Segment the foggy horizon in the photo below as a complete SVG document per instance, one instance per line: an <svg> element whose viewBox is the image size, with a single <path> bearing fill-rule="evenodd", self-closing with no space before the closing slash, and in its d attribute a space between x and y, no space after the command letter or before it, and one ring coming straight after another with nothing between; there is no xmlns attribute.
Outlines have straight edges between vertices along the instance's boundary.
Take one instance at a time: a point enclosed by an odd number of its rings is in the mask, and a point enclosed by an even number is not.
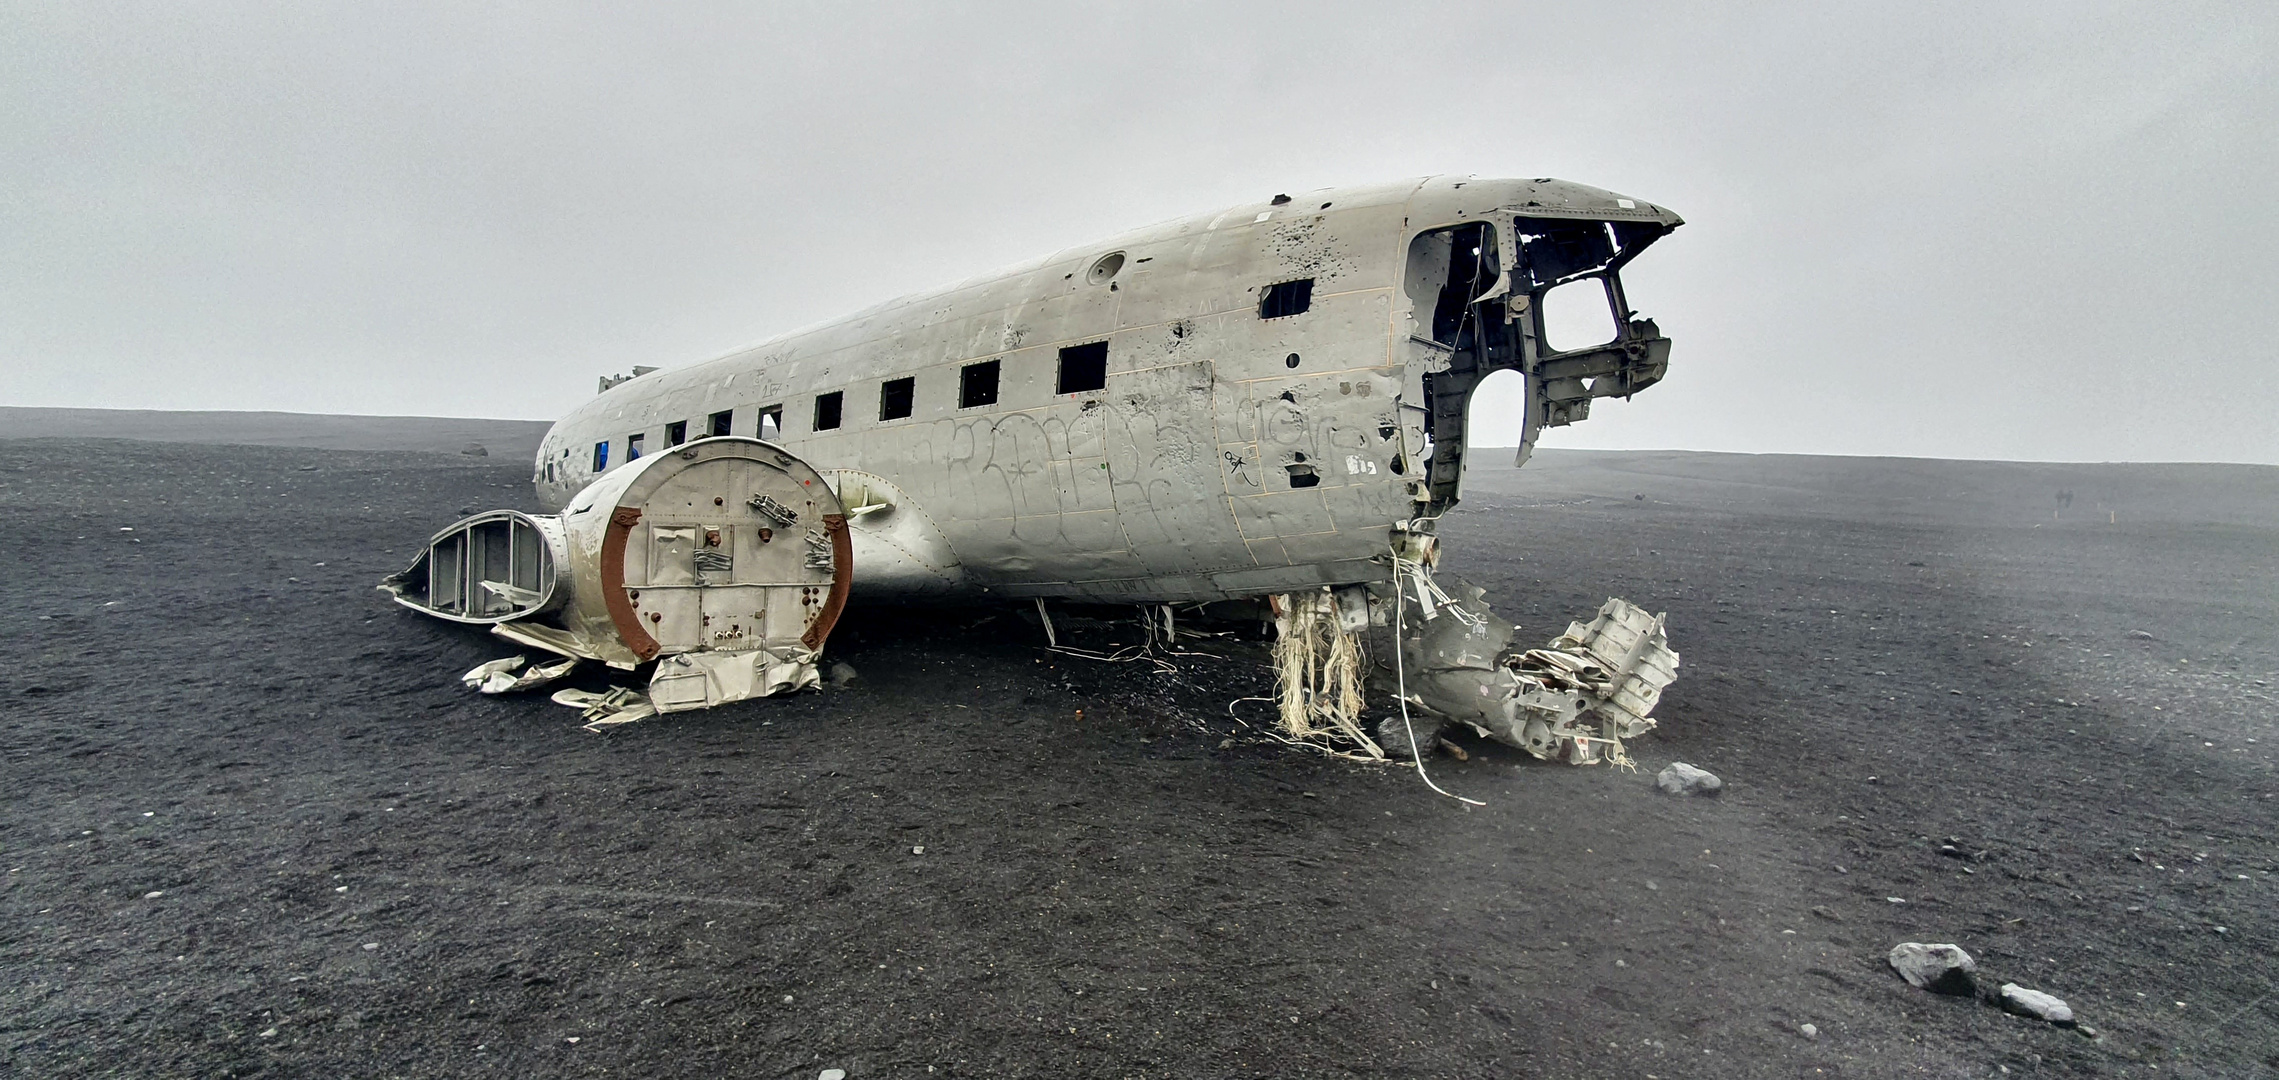
<svg viewBox="0 0 2279 1080"><path fill-rule="evenodd" d="M1665 382L1542 437L1541 449L1644 449L2019 461L2279 462L2279 362L2248 313L2279 284L2273 214L2279 13L2243 5L2007 12L1958 6L1861 13L1798 5L1719 16L1658 4L1587 13L1557 8L1113 8L710 9L703 14L393 8L132 10L18 4L0 31L0 369L0 405L550 420L589 397L600 374L695 363L890 299L1146 225L1284 193L1442 173L1570 179L1669 206L1688 220L1623 273L1631 302L1676 342ZM1474 446L1516 443L1516 401L1485 392Z"/></svg>

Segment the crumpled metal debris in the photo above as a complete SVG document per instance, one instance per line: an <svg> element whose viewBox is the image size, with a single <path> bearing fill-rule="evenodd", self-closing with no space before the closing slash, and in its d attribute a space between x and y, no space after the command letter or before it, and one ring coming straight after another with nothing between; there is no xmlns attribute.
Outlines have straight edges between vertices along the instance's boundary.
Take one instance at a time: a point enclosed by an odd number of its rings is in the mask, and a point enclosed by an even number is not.
<svg viewBox="0 0 2279 1080"><path fill-rule="evenodd" d="M1407 681L1412 703L1542 759L1581 764L1631 764L1622 743L1657 726L1649 715L1664 688L1675 678L1679 655L1668 648L1664 620L1618 598L1608 600L1590 623L1574 623L1542 649L1513 649L1514 626L1489 611L1479 588L1459 584L1452 593L1441 590L1436 610L1409 626Z"/></svg>
<svg viewBox="0 0 2279 1080"><path fill-rule="evenodd" d="M649 697L658 713L666 713L709 707L725 703L820 687L821 679L814 651L794 648L779 648L728 652L714 651L673 654L659 659L649 685Z"/></svg>
<svg viewBox="0 0 2279 1080"><path fill-rule="evenodd" d="M604 693L569 688L557 692L550 697L555 703L579 709L587 731L598 731L608 727L634 722L656 715L657 709L644 695L624 687L613 687Z"/></svg>
<svg viewBox="0 0 2279 1080"><path fill-rule="evenodd" d="M554 664L532 665L525 670L526 658L520 655L488 662L466 672L461 678L462 684L481 693L494 695L535 689L552 683L567 675L579 662L575 657Z"/></svg>

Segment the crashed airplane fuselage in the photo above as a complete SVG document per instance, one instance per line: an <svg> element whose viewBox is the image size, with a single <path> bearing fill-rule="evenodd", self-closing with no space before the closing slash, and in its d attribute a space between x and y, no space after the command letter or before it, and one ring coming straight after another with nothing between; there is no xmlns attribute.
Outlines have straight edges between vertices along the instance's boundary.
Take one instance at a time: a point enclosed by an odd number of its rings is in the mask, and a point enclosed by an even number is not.
<svg viewBox="0 0 2279 1080"><path fill-rule="evenodd" d="M603 392L553 425L535 463L538 500L561 518L475 522L455 552L475 551L483 528L510 544L590 535L583 560L617 560L611 567L558 570L584 620L585 654L618 659L711 651L709 617L693 599L665 614L637 600L585 596L593 588L639 593L641 581L704 582L708 550L717 586L818 589L840 579L828 616L812 601L806 627L747 612L739 646L818 648L850 574L854 602L921 597L1058 598L1137 603L1202 602L1395 581L1395 563L1430 564L1432 522L1459 499L1470 395L1486 376L1509 369L1526 379L1522 456L1542 430L1585 418L1592 398L1630 395L1664 376L1670 341L1626 304L1619 271L1682 220L1660 206L1562 180L1430 179L1275 198L1134 231L815 326L700 364L603 380ZM804 543L843 542L838 561L799 581L740 577L760 527L758 496L814 488L797 474L809 468L827 485ZM645 470L656 457L722 454L758 460L712 502L644 508L601 492L621 470ZM449 573L463 620L510 624L521 615L465 619L468 604L490 612L539 608L537 566L487 588L465 564ZM1605 332L1556 341L1544 309L1583 295ZM399 574L398 599L437 610ZM693 618L670 645L658 627ZM579 522L614 514L615 528ZM751 635L754 620L784 632Z"/></svg>
<svg viewBox="0 0 2279 1080"><path fill-rule="evenodd" d="M635 456L708 435L754 436L792 451L834 479L851 508L879 507L852 518L856 597L957 592L1148 602L1204 601L1387 578L1384 554L1394 525L1435 515L1457 501L1470 391L1490 372L1517 369L1530 381L1525 438L1584 417L1591 397L1626 396L1663 376L1669 341L1624 304L1619 268L1681 219L1654 205L1568 182L1453 178L1308 193L1154 226L858 313L701 364L630 378L563 418L545 438L534 479L543 505L564 509L586 485ZM1614 335L1561 353L1546 345L1541 314L1547 292L1598 291Z"/></svg>

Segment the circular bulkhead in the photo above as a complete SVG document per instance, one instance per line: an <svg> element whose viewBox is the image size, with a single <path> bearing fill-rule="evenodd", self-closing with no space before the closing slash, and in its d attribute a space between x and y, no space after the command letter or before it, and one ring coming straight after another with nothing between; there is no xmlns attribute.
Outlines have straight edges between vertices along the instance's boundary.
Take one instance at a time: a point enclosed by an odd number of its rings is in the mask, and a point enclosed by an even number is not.
<svg viewBox="0 0 2279 1080"><path fill-rule="evenodd" d="M562 617L569 629L589 637L614 636L640 661L679 653L787 648L818 651L844 606L854 571L846 515L830 484L802 459L772 444L744 437L717 437L684 444L626 464L579 492L562 518L576 587Z"/></svg>

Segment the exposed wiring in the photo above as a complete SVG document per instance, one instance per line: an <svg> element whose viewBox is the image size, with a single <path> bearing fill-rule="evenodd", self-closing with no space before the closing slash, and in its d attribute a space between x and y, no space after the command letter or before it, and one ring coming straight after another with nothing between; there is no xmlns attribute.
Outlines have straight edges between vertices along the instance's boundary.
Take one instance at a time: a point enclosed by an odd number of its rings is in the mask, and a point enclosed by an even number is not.
<svg viewBox="0 0 2279 1080"><path fill-rule="evenodd" d="M1440 787L1429 777L1424 764L1425 749L1418 745L1409 709L1409 699L1405 679L1405 611L1406 599L1401 590L1396 587L1395 602L1394 649L1401 714L1416 770L1423 781L1434 792L1472 806L1485 806L1485 802L1453 794ZM1395 576L1396 586L1400 580L1400 569L1404 561L1395 548L1392 552L1396 572Z"/></svg>

